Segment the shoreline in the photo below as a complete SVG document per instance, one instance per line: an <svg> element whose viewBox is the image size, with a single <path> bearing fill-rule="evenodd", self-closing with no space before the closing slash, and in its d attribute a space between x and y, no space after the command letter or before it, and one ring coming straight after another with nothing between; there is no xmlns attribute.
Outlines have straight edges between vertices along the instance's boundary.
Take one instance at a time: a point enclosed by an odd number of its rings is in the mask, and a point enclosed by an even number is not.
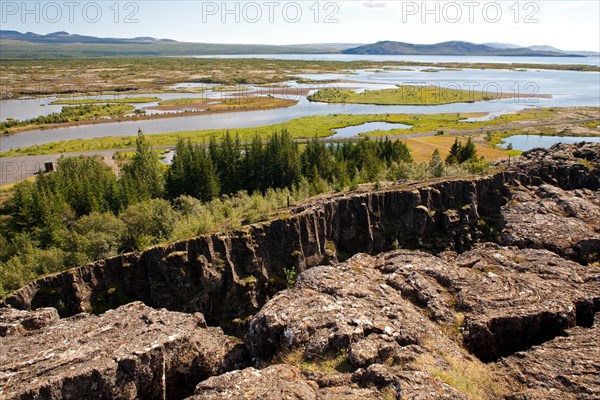
<svg viewBox="0 0 600 400"><path fill-rule="evenodd" d="M435 114L429 115L430 121L419 120L422 125L412 130L402 132L402 137L436 131L437 123L442 123L447 126L443 129L448 133L485 131L497 132L505 130L554 125L562 125L578 123L598 124L600 120L595 114L599 108L565 108L559 109L551 108L545 109L531 108L486 121L464 122L446 119L451 114ZM371 122L411 123L412 114L371 114L355 116L348 114L325 116L299 117L283 123L247 128L234 129L243 139L249 139L255 133L262 133L282 128L288 129L296 138L305 137L301 133L307 123L314 129L318 129L318 137L325 138L332 135L331 130ZM53 142L41 145L12 149L0 153L0 159L13 156L64 153L76 151L86 151L115 149L131 147L129 143L134 136L111 136L80 140L69 140ZM173 138L179 136L195 137L195 143L212 134L218 135L228 129L206 129L201 130L173 132L147 135L153 147L176 143ZM563 136L589 136L593 137L597 135L595 131L588 134L581 134L571 131ZM535 122L530 119L543 118ZM320 124L317 128L313 124Z"/></svg>
<svg viewBox="0 0 600 400"><path fill-rule="evenodd" d="M203 110L193 111L188 111L161 113L146 115L135 115L94 120L77 121L53 124L29 125L17 127L7 134L0 134L0 137L11 136L24 132L39 130L50 130L54 129L78 126L94 125L106 123L113 123L131 121L139 121L170 118L195 116L200 115L207 115L225 113L230 113L278 109L291 107L297 104L297 100L278 99L285 103L276 107L262 107L216 108L211 108ZM187 107L185 106L164 106L167 107ZM156 108L152 107L147 109L153 110Z"/></svg>

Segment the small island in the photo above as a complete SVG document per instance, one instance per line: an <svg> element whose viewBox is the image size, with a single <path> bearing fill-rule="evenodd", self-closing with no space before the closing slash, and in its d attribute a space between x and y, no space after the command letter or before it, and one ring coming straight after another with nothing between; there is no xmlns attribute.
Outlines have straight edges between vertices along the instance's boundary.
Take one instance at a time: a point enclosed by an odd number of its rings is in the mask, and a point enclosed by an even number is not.
<svg viewBox="0 0 600 400"><path fill-rule="evenodd" d="M322 89L307 97L309 101L329 103L342 103L361 104L384 105L437 105L457 103L471 103L481 101L486 101L495 100L503 98L511 98L517 95L510 93L499 93L491 91L453 89L430 85L399 85L396 89L366 90L362 92L358 92L348 89L330 88ZM527 95L527 97L551 97L548 95Z"/></svg>

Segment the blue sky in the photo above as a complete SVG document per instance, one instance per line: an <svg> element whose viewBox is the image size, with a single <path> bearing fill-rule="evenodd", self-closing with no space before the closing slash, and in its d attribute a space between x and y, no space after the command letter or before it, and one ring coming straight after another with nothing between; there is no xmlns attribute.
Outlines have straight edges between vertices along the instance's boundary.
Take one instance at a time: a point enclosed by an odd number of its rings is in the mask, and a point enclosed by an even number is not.
<svg viewBox="0 0 600 400"><path fill-rule="evenodd" d="M490 42L503 42L521 45L549 45L568 50L600 50L600 0L538 1L499 0L495 1L315 1L163 1L159 0L139 1L11 1L1 0L1 29L47 33L60 31L105 37L125 37L148 36L195 42L285 44L335 42L354 43L369 43L381 40L393 40L417 43L435 43L448 40L465 40L479 43Z"/></svg>

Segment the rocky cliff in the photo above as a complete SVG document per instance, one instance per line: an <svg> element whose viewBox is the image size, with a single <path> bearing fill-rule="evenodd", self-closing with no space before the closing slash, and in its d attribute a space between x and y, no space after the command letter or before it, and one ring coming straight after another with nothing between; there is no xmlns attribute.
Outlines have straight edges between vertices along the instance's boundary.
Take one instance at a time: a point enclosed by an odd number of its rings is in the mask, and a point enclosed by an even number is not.
<svg viewBox="0 0 600 400"><path fill-rule="evenodd" d="M190 395L196 382L196 398L299 398L306 399L399 398L592 398L600 389L600 357L593 343L599 321L594 318L600 307L600 144L581 144L528 152L487 177L438 181L338 196L306 204L277 219L231 232L208 235L98 262L40 279L6 297L0 319L1 345L10 349L0 369L0 397L37 398L69 398L73 386L95 384L89 398L135 398L151 387L157 398L180 398ZM125 331L116 349L86 344L87 337L110 343L111 333ZM118 325L128 319L160 321L149 336L145 324ZM222 327L225 332L244 339L245 347L228 335L203 326L204 317L208 325ZM134 372L128 378L121 375L121 360L130 360ZM294 287L286 289L291 270L300 274ZM156 345L162 358L145 354ZM189 344L214 341L211 349ZM156 383L156 369L163 371L160 383ZM220 374L251 365L255 368ZM210 367L203 366L209 352ZM71 328L71 337L60 333Z"/></svg>

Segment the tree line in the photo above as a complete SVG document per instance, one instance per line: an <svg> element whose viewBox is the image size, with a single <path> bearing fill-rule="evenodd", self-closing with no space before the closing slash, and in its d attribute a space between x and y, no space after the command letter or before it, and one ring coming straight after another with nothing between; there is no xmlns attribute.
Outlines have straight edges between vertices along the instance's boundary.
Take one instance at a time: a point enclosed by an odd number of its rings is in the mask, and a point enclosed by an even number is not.
<svg viewBox="0 0 600 400"><path fill-rule="evenodd" d="M257 135L250 143L242 144L237 136L227 133L219 143L212 137L207 146L192 144L189 139L178 139L171 165L166 167L140 131L136 140L136 150L130 161L124 165L118 176L98 158L82 156L60 158L55 173L39 174L34 181L26 181L15 185L12 197L0 206L0 295L10 289L14 289L39 275L60 270L117 254L124 251L139 250L158 243L198 235L211 230L237 226L266 218L269 213L284 206L290 198L294 201L331 190L341 191L346 187L356 188L359 183L403 179L423 179L457 173L465 168L458 163L475 147L470 140L464 146L457 142L459 156L443 161L436 149L429 163L414 163L408 147L401 141L363 139L355 143L327 144L315 138L300 146L285 130L272 134L265 142ZM479 163L474 152L468 163L470 170Z"/></svg>
<svg viewBox="0 0 600 400"><path fill-rule="evenodd" d="M168 198L175 198L181 195L189 195L207 201L220 194L231 195L240 191L255 192L263 192L270 188L291 188L303 179L313 182L322 180L342 187L347 186L356 181L373 181L380 171L396 163L412 163L412 157L406 145L400 141L364 139L356 143L326 144L316 138L309 141L303 148L295 142L289 133L284 130L273 134L264 142L258 134L248 145L242 145L238 137L227 133L219 144L213 137L207 147L192 144L190 140L178 139L171 167L167 170L165 192Z"/></svg>

